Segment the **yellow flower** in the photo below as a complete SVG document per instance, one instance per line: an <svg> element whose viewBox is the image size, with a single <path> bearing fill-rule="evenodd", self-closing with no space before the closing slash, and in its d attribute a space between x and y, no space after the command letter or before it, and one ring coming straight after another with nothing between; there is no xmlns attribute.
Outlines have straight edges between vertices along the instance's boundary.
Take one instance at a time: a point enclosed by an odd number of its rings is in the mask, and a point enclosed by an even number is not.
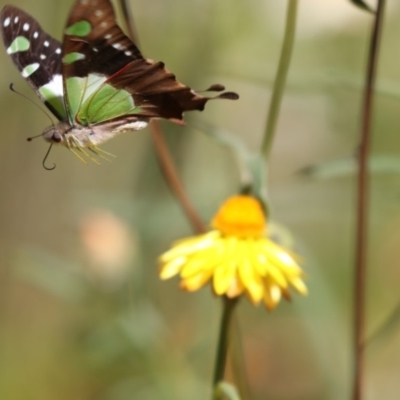
<svg viewBox="0 0 400 400"><path fill-rule="evenodd" d="M181 288L188 291L196 291L211 281L215 295L232 298L245 294L255 306L263 300L266 307L271 310L278 304L282 296L290 300L289 288L293 287L302 295L307 295L307 289L302 279L303 272L297 263L295 256L266 237L266 223L265 214L261 204L256 198L245 195L239 195L230 198L223 204L212 221L213 230L207 233L184 239L175 243L173 247L160 257L161 268L160 273L161 279L168 279L178 274L181 278Z"/></svg>

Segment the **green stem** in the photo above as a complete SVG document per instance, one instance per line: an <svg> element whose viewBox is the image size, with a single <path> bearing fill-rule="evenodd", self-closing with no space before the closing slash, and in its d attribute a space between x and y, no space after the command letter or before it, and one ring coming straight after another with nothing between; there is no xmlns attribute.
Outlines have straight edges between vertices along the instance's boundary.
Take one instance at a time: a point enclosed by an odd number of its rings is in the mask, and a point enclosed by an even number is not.
<svg viewBox="0 0 400 400"><path fill-rule="evenodd" d="M229 339L229 334L232 317L235 306L238 302L238 298L231 299L223 296L224 303L223 304L223 311L221 319L219 336L215 362L215 366L213 379L212 390L212 400L222 400L222 395L217 389L218 384L224 379L224 375L226 363L228 349Z"/></svg>
<svg viewBox="0 0 400 400"><path fill-rule="evenodd" d="M287 77L291 59L295 36L296 23L298 0L289 0L286 18L286 25L284 39L282 47L280 59L274 83L273 91L270 105L268 115L262 146L262 154L265 159L267 158L271 148L276 128Z"/></svg>
<svg viewBox="0 0 400 400"><path fill-rule="evenodd" d="M362 394L364 363L364 348L365 302L365 293L368 239L369 181L368 162L371 144L371 126L373 103L373 95L378 58L378 53L383 20L383 15L385 4L385 0L379 0L376 14L374 20L371 35L362 110L361 134L358 160L359 168L357 191L356 242L356 251L354 285L354 341L353 345L354 355L353 400L362 400Z"/></svg>
<svg viewBox="0 0 400 400"><path fill-rule="evenodd" d="M240 395L240 400L249 400L252 398L251 391L249 384L248 373L246 369L246 363L243 345L242 333L238 318L236 313L233 320L232 336L231 343L232 341L231 347L230 356L232 360L231 365L233 378L236 384L236 386Z"/></svg>

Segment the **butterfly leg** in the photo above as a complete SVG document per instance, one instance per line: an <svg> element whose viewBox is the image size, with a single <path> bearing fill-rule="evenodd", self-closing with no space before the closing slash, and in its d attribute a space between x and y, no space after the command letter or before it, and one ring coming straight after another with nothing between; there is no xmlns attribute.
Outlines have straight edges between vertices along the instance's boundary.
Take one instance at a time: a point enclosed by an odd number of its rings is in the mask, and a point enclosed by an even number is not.
<svg viewBox="0 0 400 400"><path fill-rule="evenodd" d="M101 165L99 161L95 158L91 156L85 151L83 147L81 147L79 141L74 138L74 136L71 136L70 139L75 145L73 148L68 141L67 144L68 142L68 147L74 155L86 164L87 164L86 160L78 154L78 152L74 150L76 149L83 153L84 155L95 163L99 165Z"/></svg>
<svg viewBox="0 0 400 400"><path fill-rule="evenodd" d="M115 158L117 158L117 156L102 149L96 146L93 146L93 147L97 152L102 153L108 156Z"/></svg>
<svg viewBox="0 0 400 400"><path fill-rule="evenodd" d="M85 164L88 164L86 160L77 153L70 145L69 141L68 140L66 141L68 149L81 161Z"/></svg>
<svg viewBox="0 0 400 400"><path fill-rule="evenodd" d="M102 154L105 155L115 158L117 157L115 155L104 150L97 146L91 141L90 136L88 136L87 139L91 144L91 148L90 146L89 149L100 157L107 160L107 161L111 161L110 160L103 156L102 155Z"/></svg>
<svg viewBox="0 0 400 400"><path fill-rule="evenodd" d="M95 154L99 157L106 161L111 162L111 160L98 152L98 148L94 147L88 147L88 150Z"/></svg>

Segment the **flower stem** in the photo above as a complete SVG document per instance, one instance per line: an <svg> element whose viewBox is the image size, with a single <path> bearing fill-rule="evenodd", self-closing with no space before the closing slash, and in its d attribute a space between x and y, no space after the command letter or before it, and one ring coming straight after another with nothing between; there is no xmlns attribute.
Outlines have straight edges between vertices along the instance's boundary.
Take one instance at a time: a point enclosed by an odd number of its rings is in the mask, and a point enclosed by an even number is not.
<svg viewBox="0 0 400 400"><path fill-rule="evenodd" d="M291 59L295 36L296 23L298 0L289 0L286 17L286 25L283 43L278 67L274 83L271 101L269 108L268 116L262 146L262 154L265 159L268 157L272 144L276 128L287 77Z"/></svg>
<svg viewBox="0 0 400 400"><path fill-rule="evenodd" d="M368 193L369 181L368 162L370 151L373 96L378 57L378 53L383 20L383 15L385 4L385 0L379 0L376 13L373 24L371 36L362 109L361 133L358 162L359 164L357 190L356 245L354 287L354 357L353 400L362 400L362 394L363 375L364 365L364 336L365 314L365 293L368 235L368 223L369 197Z"/></svg>
<svg viewBox="0 0 400 400"><path fill-rule="evenodd" d="M190 200L184 188L166 144L160 125L156 121L152 121L150 127L158 158L165 178L170 188L184 211L194 230L199 233L204 232L206 229L199 215ZM130 36L134 43L138 44L138 36L136 33L132 16L126 0L120 0L120 4L127 28Z"/></svg>
<svg viewBox="0 0 400 400"><path fill-rule="evenodd" d="M219 336L215 362L215 366L213 380L212 389L212 400L222 400L222 394L217 390L217 385L223 380L224 376L225 369L228 349L229 339L229 334L233 311L235 307L238 302L237 298L232 299L225 296L223 298L223 310L221 319Z"/></svg>

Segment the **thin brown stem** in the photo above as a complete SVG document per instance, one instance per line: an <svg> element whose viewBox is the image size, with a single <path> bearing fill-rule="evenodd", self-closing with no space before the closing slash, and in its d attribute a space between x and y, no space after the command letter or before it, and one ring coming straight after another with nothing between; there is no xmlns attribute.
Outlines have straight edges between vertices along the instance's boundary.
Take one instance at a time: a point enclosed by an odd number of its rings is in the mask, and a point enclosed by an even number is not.
<svg viewBox="0 0 400 400"><path fill-rule="evenodd" d="M366 273L368 241L369 181L368 163L371 144L371 128L373 101L373 95L378 58L378 53L383 19L383 15L385 4L385 0L379 0L376 14L374 19L371 36L362 109L361 136L358 161L359 167L357 194L356 250L354 288L354 361L353 400L361 400L364 373L365 299Z"/></svg>
<svg viewBox="0 0 400 400"><path fill-rule="evenodd" d="M152 135L158 158L162 167L162 170L167 182L181 206L192 225L194 230L199 233L204 232L206 228L196 210L192 204L181 182L165 141L160 125L154 120L150 125Z"/></svg>
<svg viewBox="0 0 400 400"><path fill-rule="evenodd" d="M157 121L151 121L150 127L158 158L165 178L171 190L180 204L192 226L195 231L200 233L205 231L206 228L195 208L191 202L180 179L176 168L165 141L162 130ZM138 36L135 27L133 18L126 0L119 0L127 28L129 34L134 43L138 45Z"/></svg>

